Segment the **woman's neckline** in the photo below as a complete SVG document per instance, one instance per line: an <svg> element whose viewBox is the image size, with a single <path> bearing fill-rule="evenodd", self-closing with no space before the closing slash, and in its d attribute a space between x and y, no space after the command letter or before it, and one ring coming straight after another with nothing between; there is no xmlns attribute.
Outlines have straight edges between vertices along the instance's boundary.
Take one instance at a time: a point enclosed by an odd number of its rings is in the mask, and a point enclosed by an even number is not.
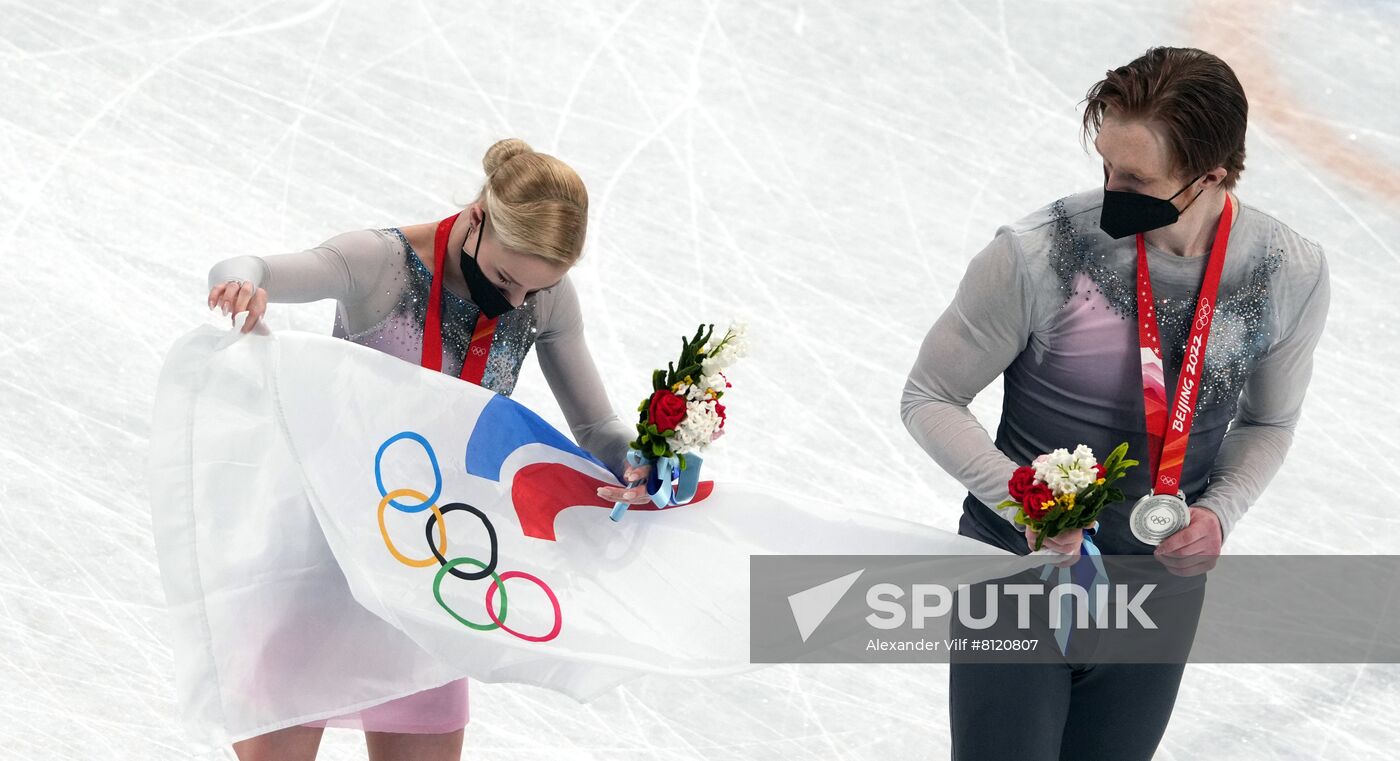
<svg viewBox="0 0 1400 761"><path fill-rule="evenodd" d="M426 262L400 227L394 227L393 229L404 245L407 251L430 278L430 289L432 281L439 276ZM444 282L443 292L458 301L464 303L471 303L469 298L456 292Z"/></svg>

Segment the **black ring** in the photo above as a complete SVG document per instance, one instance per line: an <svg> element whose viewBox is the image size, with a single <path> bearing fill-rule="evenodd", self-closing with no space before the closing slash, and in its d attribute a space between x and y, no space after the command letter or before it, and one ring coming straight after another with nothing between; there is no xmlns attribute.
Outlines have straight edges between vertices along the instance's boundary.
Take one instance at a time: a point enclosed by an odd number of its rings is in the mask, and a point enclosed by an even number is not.
<svg viewBox="0 0 1400 761"><path fill-rule="evenodd" d="M468 572L459 570L455 567L448 570L451 575L464 580L479 580L490 576L495 570L498 558L498 545L496 533L492 524L485 514L475 507L460 502L443 505L438 512L444 515L449 512L460 510L471 512L481 520L487 531L490 542L489 562L480 571ZM433 530L437 521L437 515L430 515L425 530L428 546L441 566L449 563L434 544Z"/></svg>

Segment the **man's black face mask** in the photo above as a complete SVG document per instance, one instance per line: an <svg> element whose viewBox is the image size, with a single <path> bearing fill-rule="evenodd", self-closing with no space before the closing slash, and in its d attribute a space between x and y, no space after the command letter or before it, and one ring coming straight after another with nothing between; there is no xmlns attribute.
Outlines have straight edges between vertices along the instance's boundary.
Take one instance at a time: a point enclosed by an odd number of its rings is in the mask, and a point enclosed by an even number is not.
<svg viewBox="0 0 1400 761"><path fill-rule="evenodd" d="M1175 223L1184 209L1179 210L1170 202L1205 175L1204 174L1189 183L1166 200L1138 193L1108 190L1105 183L1104 197L1101 213L1100 226L1107 234L1116 239L1161 228ZM1199 197L1198 193L1188 204L1186 209Z"/></svg>

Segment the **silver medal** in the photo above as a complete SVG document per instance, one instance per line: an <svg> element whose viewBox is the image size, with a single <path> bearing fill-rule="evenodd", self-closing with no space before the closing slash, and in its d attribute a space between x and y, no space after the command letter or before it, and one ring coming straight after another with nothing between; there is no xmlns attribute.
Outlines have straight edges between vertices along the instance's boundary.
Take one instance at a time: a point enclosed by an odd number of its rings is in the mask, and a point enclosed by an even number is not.
<svg viewBox="0 0 1400 761"><path fill-rule="evenodd" d="M1188 506L1183 495L1179 493L1175 495L1150 493L1141 498L1135 505L1130 515L1130 525L1133 535L1142 542L1151 545L1157 545L1170 536L1189 525L1190 519Z"/></svg>

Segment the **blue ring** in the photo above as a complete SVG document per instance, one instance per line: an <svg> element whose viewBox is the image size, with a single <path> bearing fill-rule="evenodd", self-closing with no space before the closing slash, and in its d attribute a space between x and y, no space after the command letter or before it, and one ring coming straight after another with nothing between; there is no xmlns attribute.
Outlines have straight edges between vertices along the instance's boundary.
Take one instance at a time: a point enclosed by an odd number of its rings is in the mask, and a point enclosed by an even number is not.
<svg viewBox="0 0 1400 761"><path fill-rule="evenodd" d="M377 486L382 498L388 494L382 479L381 463L383 455L389 446L400 439L410 439L416 441L422 446L430 461L434 472L435 484L434 490L427 500L419 505L412 507L408 507L401 504L396 500L391 500L390 505L399 510L406 513L417 513L426 510L438 500L442 487L442 476L436 456L431 446L423 436L413 432L406 431L395 435L384 442L379 449L375 457L375 474Z"/></svg>

